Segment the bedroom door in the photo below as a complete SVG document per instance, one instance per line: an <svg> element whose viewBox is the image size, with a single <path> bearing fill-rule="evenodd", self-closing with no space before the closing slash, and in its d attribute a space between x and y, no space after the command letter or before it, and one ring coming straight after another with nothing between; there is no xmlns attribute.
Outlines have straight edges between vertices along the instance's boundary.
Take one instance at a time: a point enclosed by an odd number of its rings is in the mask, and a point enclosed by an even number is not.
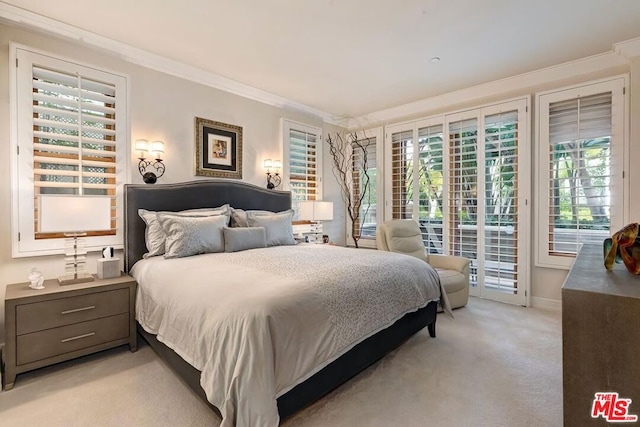
<svg viewBox="0 0 640 427"><path fill-rule="evenodd" d="M388 127L387 169L391 178L387 183L385 219L410 218L418 220L423 233L423 241L429 253L451 254L471 258L470 294L477 296L525 306L527 301L529 258L528 240L530 226L528 201L530 184L527 107L527 99L520 100L396 126Z"/></svg>

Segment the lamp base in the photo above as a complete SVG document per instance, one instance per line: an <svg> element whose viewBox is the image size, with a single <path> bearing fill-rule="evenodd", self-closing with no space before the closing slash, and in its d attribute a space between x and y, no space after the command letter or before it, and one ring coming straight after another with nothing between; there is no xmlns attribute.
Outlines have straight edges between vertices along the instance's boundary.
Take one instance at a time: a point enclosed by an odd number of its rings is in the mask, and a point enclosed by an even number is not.
<svg viewBox="0 0 640 427"><path fill-rule="evenodd" d="M94 277L90 274L86 273L79 273L77 274L72 274L61 276L58 279L60 285L66 285L82 283L94 281Z"/></svg>

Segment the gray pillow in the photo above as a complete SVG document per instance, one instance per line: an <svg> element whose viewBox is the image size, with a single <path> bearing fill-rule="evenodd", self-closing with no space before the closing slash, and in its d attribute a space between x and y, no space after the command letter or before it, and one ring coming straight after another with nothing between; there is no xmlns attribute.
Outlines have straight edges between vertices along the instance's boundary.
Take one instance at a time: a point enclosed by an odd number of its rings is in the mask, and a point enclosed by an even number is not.
<svg viewBox="0 0 640 427"><path fill-rule="evenodd" d="M157 216L162 228L166 235L165 247L166 251L164 255L165 258L177 258L190 256L205 253L224 252L224 242L222 229L227 226L228 218L226 215L222 215L195 217L190 217L160 213Z"/></svg>
<svg viewBox="0 0 640 427"><path fill-rule="evenodd" d="M247 218L247 213L251 212L257 215L271 215L275 212L260 210L246 210L238 209L231 207L230 212L231 217L230 220L230 227L248 227Z"/></svg>
<svg viewBox="0 0 640 427"><path fill-rule="evenodd" d="M224 238L225 252L234 252L257 248L263 248L267 247L266 235L266 231L264 227L250 227L232 228L224 227L223 232Z"/></svg>
<svg viewBox="0 0 640 427"><path fill-rule="evenodd" d="M292 245L296 244L293 234L292 219L294 212L293 210L286 211L270 215L262 215L254 213L250 211L247 212L247 222L250 227L264 227L266 231L267 246Z"/></svg>
<svg viewBox="0 0 640 427"><path fill-rule="evenodd" d="M216 208L209 208L193 209L176 212L164 211L150 211L143 209L138 209L138 215L142 218L146 225L145 234L145 241L148 252L143 255L143 259L164 254L165 252L165 244L166 236L157 217L157 213L191 217L200 216L230 215L229 209L229 205L226 204Z"/></svg>

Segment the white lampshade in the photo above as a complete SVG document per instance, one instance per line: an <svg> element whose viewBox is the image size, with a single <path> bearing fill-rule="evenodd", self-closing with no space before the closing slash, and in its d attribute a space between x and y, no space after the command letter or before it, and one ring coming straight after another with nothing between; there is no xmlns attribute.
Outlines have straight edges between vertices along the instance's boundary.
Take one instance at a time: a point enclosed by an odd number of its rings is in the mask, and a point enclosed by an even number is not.
<svg viewBox="0 0 640 427"><path fill-rule="evenodd" d="M273 168L276 168L274 169L279 170L282 166L282 162L279 160L274 160L273 163Z"/></svg>
<svg viewBox="0 0 640 427"><path fill-rule="evenodd" d="M151 146L151 152L157 155L165 153L164 152L164 143L161 141L154 141Z"/></svg>
<svg viewBox="0 0 640 427"><path fill-rule="evenodd" d="M149 151L149 145L148 141L143 139L140 139L135 141L135 151L139 151L144 152Z"/></svg>
<svg viewBox="0 0 640 427"><path fill-rule="evenodd" d="M42 195L40 199L39 219L41 232L62 233L77 233L91 231L109 230L111 227L111 198L100 196L72 196Z"/></svg>
<svg viewBox="0 0 640 427"><path fill-rule="evenodd" d="M299 205L300 212L299 213L299 219L303 220L316 221L333 220L333 202L317 201L301 201Z"/></svg>
<svg viewBox="0 0 640 427"><path fill-rule="evenodd" d="M273 167L273 163L272 159L265 159L263 162L263 166L265 169L269 169Z"/></svg>

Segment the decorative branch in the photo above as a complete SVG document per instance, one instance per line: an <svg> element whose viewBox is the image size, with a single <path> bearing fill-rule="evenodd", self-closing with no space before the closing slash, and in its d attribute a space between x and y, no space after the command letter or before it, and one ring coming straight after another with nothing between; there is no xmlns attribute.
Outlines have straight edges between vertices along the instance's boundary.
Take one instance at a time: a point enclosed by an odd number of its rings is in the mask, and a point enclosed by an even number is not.
<svg viewBox="0 0 640 427"><path fill-rule="evenodd" d="M361 208L365 197L370 198L370 177L368 171L368 148L371 143L371 139L365 137L360 140L355 132L344 136L337 132L333 138L330 134L326 140L329 146L329 152L333 160L332 171L341 189L341 193L347 213L351 221L351 234L355 247L358 248L358 242L360 238L363 224L361 220ZM366 217L370 204L369 202L364 216ZM358 178L356 182L355 178L356 174Z"/></svg>

